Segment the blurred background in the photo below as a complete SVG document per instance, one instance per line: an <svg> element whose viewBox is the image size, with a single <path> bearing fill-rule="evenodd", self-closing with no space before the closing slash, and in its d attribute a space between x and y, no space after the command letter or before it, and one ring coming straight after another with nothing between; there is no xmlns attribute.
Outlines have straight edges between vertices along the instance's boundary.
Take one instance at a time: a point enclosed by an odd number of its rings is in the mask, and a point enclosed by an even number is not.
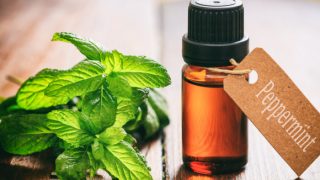
<svg viewBox="0 0 320 180"><path fill-rule="evenodd" d="M152 167L152 173L156 178L167 177L181 179L186 176L196 178L200 176L186 173L181 166L181 109L180 88L181 68L184 64L181 54L181 37L187 30L187 11L189 0L59 0L0 0L0 96L7 97L14 95L18 86L6 80L8 75L24 80L43 68L69 68L83 58L70 44L49 41L54 32L61 31L73 32L82 36L89 37L104 45L108 50L116 49L126 54L145 55L161 62L168 70L174 83L169 87L163 90L168 100L170 108L171 124L166 130L166 135L160 140L153 142L147 153L148 159ZM256 47L262 47L269 53L284 70L316 108L320 111L320 0L244 0L245 12L245 34L250 37L250 44L251 50ZM251 154L247 170L238 176L245 178L255 177L259 179L293 179L295 174L250 123L250 150ZM320 164L319 159L301 176L307 179L320 179Z"/></svg>
<svg viewBox="0 0 320 180"><path fill-rule="evenodd" d="M140 54L171 63L168 67L172 73L179 72L183 62L181 55L181 36L187 31L187 12L188 0L95 0L88 2L84 0L0 0L0 65L1 69L0 76L1 83L0 96L8 96L14 94L14 91L6 91L13 85L4 85L6 75L11 74L23 79L30 75L30 67L35 72L45 66L60 68L72 65L82 58L80 54L74 51L72 46L50 42L51 36L55 31L70 31L97 40L110 49L117 49L129 54ZM320 90L320 71L318 70L320 45L320 0L244 0L246 33L250 38L250 48L262 47L268 51L277 62L288 74L316 107L320 107L320 99L317 95ZM176 77L174 84L179 86L180 77Z"/></svg>

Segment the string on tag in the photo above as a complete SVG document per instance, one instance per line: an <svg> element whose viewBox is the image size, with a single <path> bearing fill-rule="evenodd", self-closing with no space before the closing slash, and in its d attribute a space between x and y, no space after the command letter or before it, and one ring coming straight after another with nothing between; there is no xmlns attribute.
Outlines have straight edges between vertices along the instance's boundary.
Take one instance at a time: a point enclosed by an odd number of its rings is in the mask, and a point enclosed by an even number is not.
<svg viewBox="0 0 320 180"><path fill-rule="evenodd" d="M236 75L242 75L250 73L253 70L251 69L235 70L224 69L216 68L208 68L206 69L212 72L219 73L231 74ZM230 59L229 62L233 65L237 67L240 64L238 63L233 59Z"/></svg>

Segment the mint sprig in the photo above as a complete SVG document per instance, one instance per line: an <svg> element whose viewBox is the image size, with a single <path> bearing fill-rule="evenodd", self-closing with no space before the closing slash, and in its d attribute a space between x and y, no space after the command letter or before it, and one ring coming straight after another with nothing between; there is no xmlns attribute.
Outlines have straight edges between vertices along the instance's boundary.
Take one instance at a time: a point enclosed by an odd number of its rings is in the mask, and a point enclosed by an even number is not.
<svg viewBox="0 0 320 180"><path fill-rule="evenodd" d="M44 69L23 83L16 96L3 101L0 105L0 144L5 151L15 154L25 155L51 148L59 148L61 153L56 160L56 174L61 179L86 179L86 171L90 172L92 178L98 169L104 169L117 179L137 180L142 179L152 179L150 171L143 157L133 147L136 141L132 135L139 133L146 139L150 138L156 134L169 123L166 103L163 97L153 89L170 85L170 78L165 68L158 63L143 56L124 55L117 51L105 51L103 47L91 40L83 38L71 33L62 32L54 34L52 40L72 43L86 58L68 70L62 70Z"/></svg>

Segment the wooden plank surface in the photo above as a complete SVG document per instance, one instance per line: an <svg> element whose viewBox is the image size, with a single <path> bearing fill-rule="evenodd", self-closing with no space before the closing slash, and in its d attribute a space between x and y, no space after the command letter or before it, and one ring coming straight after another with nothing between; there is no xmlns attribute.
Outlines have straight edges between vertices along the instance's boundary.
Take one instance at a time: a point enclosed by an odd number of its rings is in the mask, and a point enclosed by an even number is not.
<svg viewBox="0 0 320 180"><path fill-rule="evenodd" d="M246 31L250 38L250 43L251 49L258 46L266 49L277 61L284 69L302 91L319 111L320 109L320 83L319 85L320 72L318 68L320 64L319 53L319 46L320 38L319 34L320 30L320 1L300 1L272 0L268 1L258 0L245 0L246 27ZM182 165L181 122L181 68L184 63L181 54L181 40L182 36L187 30L187 11L188 1L167 0L162 3L163 27L163 54L164 64L168 69L173 81L173 85L166 89L166 94L170 107L171 124L166 130L166 146L168 165L168 173L172 179L248 179L248 180L255 179L292 179L296 178L294 173L253 125L249 122L249 160L245 170L235 174L219 176L204 176L193 173L185 169ZM320 160L319 157L301 177L304 179L311 179L315 180L320 179Z"/></svg>
<svg viewBox="0 0 320 180"><path fill-rule="evenodd" d="M45 180L46 179L50 179L50 175L54 168L53 166L54 160L51 155L52 152L48 151L46 151L42 153L36 153L30 156L23 156L12 158L12 156L2 151L0 151L0 179L6 180L13 179L29 179L36 180L41 179ZM9 167L8 164L12 164Z"/></svg>
<svg viewBox="0 0 320 180"><path fill-rule="evenodd" d="M127 0L117 1L119 0L96 0L92 1L80 0L48 0L44 1L40 0L0 0L0 96L8 97L14 95L19 86L6 81L6 75L12 75L24 80L45 67L54 68L69 68L84 58L75 48L68 44L50 41L54 32L63 31L73 32L83 36L92 38L104 45L108 50L116 49L126 54L145 55L154 59L159 59L160 55L160 42L157 13L157 5L155 1L151 0L141 0L137 1ZM28 158L18 156L7 158L1 162L0 179L32 179L29 175L34 174L34 179L46 179L50 178L50 172L48 175L49 166L52 170L52 166L40 161L36 161L37 157L42 157L45 155L41 154L32 156ZM152 170L152 176L156 179L162 179L162 149L160 139L156 139L145 147L142 151L146 156L148 163ZM41 173L30 173L30 168L35 169L34 165L25 166L25 160L30 163L34 162L42 166ZM14 175L13 171L21 175L8 177L8 173ZM14 165L12 170L3 164L9 164Z"/></svg>
<svg viewBox="0 0 320 180"><path fill-rule="evenodd" d="M181 157L181 86L181 69L183 62L181 55L181 38L187 28L187 7L188 1L176 0L168 0L156 2L152 0L141 0L137 1L127 0L118 1L114 0L96 0L92 1L78 0L42 0L0 0L0 96L12 96L19 87L6 81L6 76L11 74L24 80L44 67L57 68L68 68L83 58L74 47L66 44L50 42L51 36L55 31L71 31L97 40L110 49L116 49L129 54L145 55L156 59L160 58L171 74L173 84L164 90L170 106L171 125L166 130L164 145L165 145L165 174L162 170L162 144L159 138L147 145L143 150L152 169L152 176L157 180L165 176L170 179L294 179L295 175L254 126L249 122L249 162L245 170L236 174L221 176L202 176L183 169ZM320 104L320 85L318 81L320 73L317 69L319 65L318 48L320 25L316 20L320 18L320 1L298 1L272 0L268 1L256 0L245 1L246 9L246 26L247 32L251 39L251 47L261 46L265 48L279 63L319 111ZM2 164L15 164L19 172L24 172L25 157L5 158L1 152L0 179L13 179L5 177L3 173L11 170ZM305 179L320 179L320 164L319 159L301 176ZM43 165L47 170L53 167L47 162L35 161L34 157L46 157L46 154L37 154L26 160L32 163ZM41 170L34 174L36 179L49 179L47 172ZM32 165L31 169L37 167ZM12 177L16 179L22 178Z"/></svg>

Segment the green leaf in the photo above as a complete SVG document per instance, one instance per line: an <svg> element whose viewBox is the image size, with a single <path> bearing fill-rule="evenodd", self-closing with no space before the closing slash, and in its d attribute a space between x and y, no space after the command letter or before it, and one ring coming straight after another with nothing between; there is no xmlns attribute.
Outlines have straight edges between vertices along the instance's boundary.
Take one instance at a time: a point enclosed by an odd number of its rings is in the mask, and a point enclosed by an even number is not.
<svg viewBox="0 0 320 180"><path fill-rule="evenodd" d="M151 106L151 107L154 111L159 120L161 128L162 128L168 125L169 124L168 107L167 103L164 97L158 92L154 89L151 89L149 94L148 101Z"/></svg>
<svg viewBox="0 0 320 180"><path fill-rule="evenodd" d="M134 103L138 106L147 98L149 93L149 89L148 88L144 89L137 88L133 88L132 94L131 98Z"/></svg>
<svg viewBox="0 0 320 180"><path fill-rule="evenodd" d="M47 116L48 120L49 119L48 123L48 127L61 139L65 141L75 147L77 147L88 144L92 142L94 138L90 132L91 131L92 133L92 124L90 124L90 121L79 112L74 112L71 110L57 110L50 112Z"/></svg>
<svg viewBox="0 0 320 180"><path fill-rule="evenodd" d="M72 149L66 150L61 154L58 156L55 162L56 166L55 170L59 179L70 180L85 180L86 178L86 170L89 169L89 160L86 149L77 148L79 149Z"/></svg>
<svg viewBox="0 0 320 180"><path fill-rule="evenodd" d="M101 85L104 80L104 73L103 75L104 70L103 66L97 61L82 61L75 66L71 69L59 74L54 81L51 82L45 91L46 96L63 97L68 97L69 100L76 96L80 96L85 94L89 92L97 90Z"/></svg>
<svg viewBox="0 0 320 180"><path fill-rule="evenodd" d="M106 79L108 83L109 86L108 87L114 96L119 97L126 97L130 98L132 95L132 89L129 83L124 79L114 74L110 74Z"/></svg>
<svg viewBox="0 0 320 180"><path fill-rule="evenodd" d="M120 53L116 51L112 51L112 53L106 53L106 58L102 62L106 69L107 74L111 73L111 72L127 80L131 87L148 88L165 87L171 83L170 77L164 67L158 63L152 60L148 59L144 57L134 56L125 56Z"/></svg>
<svg viewBox="0 0 320 180"><path fill-rule="evenodd" d="M72 44L84 55L89 59L92 60L99 60L103 58L104 56L104 51L102 46L95 42L89 39L83 38L72 33L64 32L58 32L60 33L55 33L52 38L52 41L58 41L67 42Z"/></svg>
<svg viewBox="0 0 320 180"><path fill-rule="evenodd" d="M115 127L121 127L127 123L129 121L135 118L136 107L132 100L124 98L118 98L117 112L116 116L116 120L114 124Z"/></svg>
<svg viewBox="0 0 320 180"><path fill-rule="evenodd" d="M95 128L94 129L95 134L100 132L114 124L116 116L117 104L116 98L113 96L111 94L107 87L107 83L105 81L100 89L89 93L84 96L82 104L82 112L90 118L90 119L93 123Z"/></svg>
<svg viewBox="0 0 320 180"><path fill-rule="evenodd" d="M149 169L138 153L131 147L129 143L123 141L117 144L108 146L104 146L104 145L96 141L92 146L92 151L93 155L96 160L100 160L103 164L108 172L115 177L119 179L134 180L148 180L152 179Z"/></svg>
<svg viewBox="0 0 320 180"><path fill-rule="evenodd" d="M16 101L16 97L14 96L15 97L11 97L4 100L0 103L0 116L4 116L9 115L12 111L12 107L16 107L17 105Z"/></svg>
<svg viewBox="0 0 320 180"><path fill-rule="evenodd" d="M127 134L124 139L124 141L128 142L129 144L133 145L137 143L137 141L132 135L128 134Z"/></svg>
<svg viewBox="0 0 320 180"><path fill-rule="evenodd" d="M25 81L19 90L17 94L17 102L19 106L27 110L32 110L54 106L67 103L69 99L63 96L56 97L52 97L45 95L45 91L49 84L57 77L63 72L61 71L50 69L44 69L34 76Z"/></svg>
<svg viewBox="0 0 320 180"><path fill-rule="evenodd" d="M143 119L144 114L141 108L141 105L140 107L139 105L138 110L136 114L134 119L128 122L123 126L126 131L131 132L139 128L141 123L144 118Z"/></svg>
<svg viewBox="0 0 320 180"><path fill-rule="evenodd" d="M8 109L10 106L14 106L17 105L16 100L16 96L13 96L6 99L2 99L4 100L0 103L0 116L2 116L7 115L8 111Z"/></svg>
<svg viewBox="0 0 320 180"><path fill-rule="evenodd" d="M61 139L58 139L58 141L55 146L55 147L58 152L57 156L58 155L64 151L62 150L73 149L74 149L74 146L69 143L68 143L65 141Z"/></svg>
<svg viewBox="0 0 320 180"><path fill-rule="evenodd" d="M111 52L106 52L105 55L105 59L104 59L101 61L103 65L104 65L106 70L105 71L108 75L112 73L113 71L122 69L122 67L123 63L122 63L124 56L119 52L115 50Z"/></svg>
<svg viewBox="0 0 320 180"><path fill-rule="evenodd" d="M121 127L127 123L129 121L135 119L138 109L138 108L145 98L146 98L149 91L146 89L141 89L133 88L132 94L133 95L129 98L118 97L117 102L117 108L116 121L114 125L116 127Z"/></svg>
<svg viewBox="0 0 320 180"><path fill-rule="evenodd" d="M93 180L93 178L96 174L96 171L99 169L103 169L104 167L102 163L94 158L92 153L91 151L87 151L88 156L90 165L89 172L90 170L90 176Z"/></svg>
<svg viewBox="0 0 320 180"><path fill-rule="evenodd" d="M52 146L57 140L54 134L48 129L46 125L47 121L46 115L38 114L28 114L26 115L11 115L0 118L0 142L3 149L8 152L14 154L25 155L44 150Z"/></svg>
<svg viewBox="0 0 320 180"><path fill-rule="evenodd" d="M147 104L148 113L143 122L143 126L145 130L145 138L149 138L156 134L160 129L159 119L158 118L155 112L149 103L147 101L146 105Z"/></svg>
<svg viewBox="0 0 320 180"><path fill-rule="evenodd" d="M117 127L111 127L109 128L108 128L104 131L98 135L97 136L99 142L104 143L106 145L113 145L118 143L123 140L126 136L127 135L124 129Z"/></svg>

